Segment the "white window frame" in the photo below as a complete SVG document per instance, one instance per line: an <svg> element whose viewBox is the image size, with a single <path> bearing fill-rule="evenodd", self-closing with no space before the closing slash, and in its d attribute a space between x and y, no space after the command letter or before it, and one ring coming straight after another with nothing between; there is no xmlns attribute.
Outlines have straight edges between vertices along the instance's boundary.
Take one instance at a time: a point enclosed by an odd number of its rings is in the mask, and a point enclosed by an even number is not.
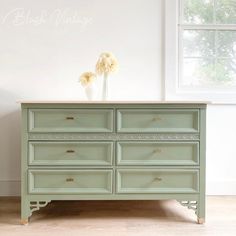
<svg viewBox="0 0 236 236"><path fill-rule="evenodd" d="M165 100L170 101L174 100L181 101L195 101L193 100L202 101L210 101L214 103L225 104L236 104L236 88L220 88L212 90L206 88L202 89L196 88L188 88L183 89L178 86L179 78L180 74L179 65L180 65L182 56L180 52L181 42L179 39L180 31L180 26L179 26L181 11L180 4L180 0L165 0L165 63L165 67L164 72L165 76L164 81L165 79ZM223 26L219 25L213 25L221 30ZM231 25L232 29L236 29L236 25ZM210 26L206 26L207 30ZM197 28L199 26L193 25Z"/></svg>

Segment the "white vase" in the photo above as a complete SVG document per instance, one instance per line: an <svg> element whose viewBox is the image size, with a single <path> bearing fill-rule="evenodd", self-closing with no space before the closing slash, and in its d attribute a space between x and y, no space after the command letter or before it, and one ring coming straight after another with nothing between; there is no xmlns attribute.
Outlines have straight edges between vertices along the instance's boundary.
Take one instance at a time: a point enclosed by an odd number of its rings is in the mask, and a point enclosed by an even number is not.
<svg viewBox="0 0 236 236"><path fill-rule="evenodd" d="M102 100L105 101L108 99L108 75L109 74L105 73L103 79L102 94Z"/></svg>
<svg viewBox="0 0 236 236"><path fill-rule="evenodd" d="M95 89L93 84L91 84L85 87L85 92L88 100L90 101L94 99L95 95Z"/></svg>

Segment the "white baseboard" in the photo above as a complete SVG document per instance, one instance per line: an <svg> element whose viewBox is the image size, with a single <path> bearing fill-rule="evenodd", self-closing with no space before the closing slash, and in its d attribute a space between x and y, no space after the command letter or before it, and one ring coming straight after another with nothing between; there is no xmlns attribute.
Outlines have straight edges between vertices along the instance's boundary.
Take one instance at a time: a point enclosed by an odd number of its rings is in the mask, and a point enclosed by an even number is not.
<svg viewBox="0 0 236 236"><path fill-rule="evenodd" d="M206 193L208 195L236 195L236 180L230 180L228 181L209 181L207 182ZM20 196L20 181L18 180L0 180L0 196Z"/></svg>
<svg viewBox="0 0 236 236"><path fill-rule="evenodd" d="M20 196L20 181L18 180L0 180L0 196Z"/></svg>

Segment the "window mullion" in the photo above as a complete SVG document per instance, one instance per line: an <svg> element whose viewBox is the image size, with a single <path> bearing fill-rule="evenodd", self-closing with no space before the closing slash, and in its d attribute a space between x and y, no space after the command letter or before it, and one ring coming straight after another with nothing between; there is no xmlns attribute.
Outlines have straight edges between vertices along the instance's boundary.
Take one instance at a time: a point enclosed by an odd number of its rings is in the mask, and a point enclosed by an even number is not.
<svg viewBox="0 0 236 236"><path fill-rule="evenodd" d="M217 34L218 36L218 30L215 30L214 35L215 39L213 40L215 40L214 47L215 52L213 53L215 54L214 57L214 73L216 77L216 67L218 59L218 50L217 49L218 39Z"/></svg>
<svg viewBox="0 0 236 236"><path fill-rule="evenodd" d="M213 21L215 25L216 23L216 0L213 0Z"/></svg>
<svg viewBox="0 0 236 236"><path fill-rule="evenodd" d="M179 24L179 27L183 28L185 30L221 30L232 31L236 31L236 25L225 25L221 24L207 25L203 25L187 24Z"/></svg>
<svg viewBox="0 0 236 236"><path fill-rule="evenodd" d="M218 55L217 50L217 28L214 33L214 74L216 77L216 73L217 57L217 53ZM216 22L217 24L216 19L216 0L213 0L213 22L216 26L217 25Z"/></svg>

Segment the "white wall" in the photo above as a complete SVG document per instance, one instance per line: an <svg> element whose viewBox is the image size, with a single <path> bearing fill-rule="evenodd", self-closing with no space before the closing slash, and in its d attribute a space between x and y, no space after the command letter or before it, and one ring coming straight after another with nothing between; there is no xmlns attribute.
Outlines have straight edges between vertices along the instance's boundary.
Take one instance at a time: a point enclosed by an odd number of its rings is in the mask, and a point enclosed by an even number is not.
<svg viewBox="0 0 236 236"><path fill-rule="evenodd" d="M236 195L236 173L235 169L236 163L236 136L235 138L236 130L236 105L212 105L208 107L207 118L207 169L206 173L207 187L207 194L220 194L225 195L229 194Z"/></svg>
<svg viewBox="0 0 236 236"><path fill-rule="evenodd" d="M65 100L78 100L85 99L84 91L77 82L79 74L87 70L93 70L98 56L102 51L112 51L119 60L120 67L119 72L110 79L111 100L158 100L162 99L163 57L163 1L151 0L69 0L33 0L26 0L22 1L12 0L4 1L0 0L0 150L0 195L19 195L20 173L20 108L16 101L20 99ZM236 174L234 170L236 152L234 148L234 134L236 130L236 125L234 121L236 117L236 106L210 106L208 111L207 158L207 189L209 194L236 194Z"/></svg>

